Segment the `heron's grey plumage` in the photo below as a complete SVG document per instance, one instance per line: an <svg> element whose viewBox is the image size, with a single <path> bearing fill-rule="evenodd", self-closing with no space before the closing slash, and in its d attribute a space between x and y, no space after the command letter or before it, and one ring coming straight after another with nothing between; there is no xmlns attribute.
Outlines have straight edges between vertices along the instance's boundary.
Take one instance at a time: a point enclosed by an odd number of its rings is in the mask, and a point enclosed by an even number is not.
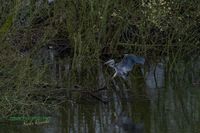
<svg viewBox="0 0 200 133"><path fill-rule="evenodd" d="M115 63L114 59L112 59L106 62L105 64L107 64L111 67L115 69L115 75L114 73L113 78L118 75L119 76L120 76L125 79L127 79L128 73L128 72L132 70L134 65L136 64L140 64L144 65L145 61L145 59L143 57L134 55L132 54L125 54L123 60L122 58L121 62L117 63Z"/></svg>

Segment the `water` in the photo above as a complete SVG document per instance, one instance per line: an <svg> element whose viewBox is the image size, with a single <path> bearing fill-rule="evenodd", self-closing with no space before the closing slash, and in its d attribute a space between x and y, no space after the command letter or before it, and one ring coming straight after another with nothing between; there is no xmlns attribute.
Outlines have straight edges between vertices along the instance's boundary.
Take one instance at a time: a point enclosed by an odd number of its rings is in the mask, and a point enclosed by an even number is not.
<svg viewBox="0 0 200 133"><path fill-rule="evenodd" d="M49 120L45 122L39 122L35 124L31 123L0 123L0 133L130 133L196 133L200 133L200 107L199 103L200 99L200 87L199 83L200 67L199 60L195 60L194 62L180 61L171 69L164 62L152 63L148 72L143 76L138 66L132 71L127 81L119 78L110 81L110 78L113 73L111 69L100 64L94 69L90 69L90 72L82 74L78 72L75 74L79 75L73 80L68 80L69 83L64 82L64 78L66 81L66 75L71 76L68 72L71 67L67 62L61 65L55 64L51 67L54 71L52 71L52 75L58 75L56 76L52 76L52 80L56 81L61 86L68 86L72 85L72 82L80 85L79 89L90 86L89 91L92 88L101 88L105 86L107 87L91 94L87 93L74 92L70 92L70 96L78 95L75 100L73 99L63 103L62 106L52 113Z"/></svg>

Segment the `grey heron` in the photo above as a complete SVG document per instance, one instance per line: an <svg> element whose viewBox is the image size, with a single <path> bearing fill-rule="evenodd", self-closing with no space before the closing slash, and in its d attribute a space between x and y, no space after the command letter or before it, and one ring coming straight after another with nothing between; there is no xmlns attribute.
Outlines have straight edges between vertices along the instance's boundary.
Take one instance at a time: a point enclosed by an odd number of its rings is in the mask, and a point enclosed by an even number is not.
<svg viewBox="0 0 200 133"><path fill-rule="evenodd" d="M128 75L128 72L132 70L134 65L136 64L140 64L144 65L145 61L145 58L140 56L137 56L133 54L125 54L123 58L119 63L115 63L115 60L113 59L111 59L104 63L113 68L114 68L115 72L112 78L117 77L115 76L119 76L123 78L123 79L127 79Z"/></svg>

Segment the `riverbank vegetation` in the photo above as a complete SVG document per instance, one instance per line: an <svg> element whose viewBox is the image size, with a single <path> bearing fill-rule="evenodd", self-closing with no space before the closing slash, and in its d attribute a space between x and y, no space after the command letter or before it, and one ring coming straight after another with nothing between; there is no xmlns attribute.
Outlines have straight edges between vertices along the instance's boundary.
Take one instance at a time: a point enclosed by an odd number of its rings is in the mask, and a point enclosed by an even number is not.
<svg viewBox="0 0 200 133"><path fill-rule="evenodd" d="M101 64L106 59L113 57L121 57L125 53L132 53L143 56L149 60L153 58L159 60L163 57L167 57L171 64L175 64L176 60L199 55L200 33L200 4L198 0L188 1L183 1L179 0L175 1L171 0L167 1L163 0L155 1L107 0L56 0L52 3L42 0L20 0L10 1L0 0L0 67L0 90L1 94L0 101L0 111L1 117L9 116L17 114L27 114L34 113L38 108L49 107L55 107L56 104L48 101L50 99L56 99L58 103L62 101L62 98L55 97L55 91L44 94L40 96L36 95L40 92L38 88L42 90L46 88L55 88L59 89L66 88L70 88L76 84L85 84L84 88L95 88L91 82L99 82L98 78L90 77L100 71L91 69ZM61 69L57 64L66 62L70 60L70 65L64 65ZM60 78L58 73L64 73ZM80 81L82 76L87 77ZM66 72L69 68L71 72Z"/></svg>

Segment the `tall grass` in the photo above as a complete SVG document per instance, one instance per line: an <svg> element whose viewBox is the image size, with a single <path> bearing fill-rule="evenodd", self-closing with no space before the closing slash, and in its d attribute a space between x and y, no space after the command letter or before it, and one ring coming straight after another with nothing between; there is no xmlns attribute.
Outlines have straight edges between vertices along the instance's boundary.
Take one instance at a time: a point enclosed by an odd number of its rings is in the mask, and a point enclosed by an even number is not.
<svg viewBox="0 0 200 133"><path fill-rule="evenodd" d="M69 38L71 47L74 51L73 56L75 60L82 56L89 56L98 58L102 52L102 48L108 48L110 53L118 54L119 50L117 47L121 47L126 49L125 52L130 52L145 55L149 55L151 51L160 54L165 54L163 53L171 54L172 51L181 50L180 54L188 52L188 54L198 47L199 41L199 5L198 1L189 1L185 2L179 1L167 1L161 0L156 2L154 1L130 1L122 2L119 0L116 1L110 0L101 1L97 0L91 0L81 1L77 0L59 1L55 1L53 5L49 5L43 1L37 2L29 0L31 1L2 2L1 9L2 10L0 28L1 34L12 33L12 36L9 36L9 40L13 41L21 36L18 36L28 30L31 32L25 34L32 34L21 39L21 44L15 44L17 45L21 45L26 42L28 45L45 45L48 41L56 36L66 36ZM35 42L30 38L35 34L40 34L34 38L39 39L43 38L45 42ZM38 33L35 29L39 29L42 33ZM31 46L27 48L32 50ZM48 36L49 32L51 35Z"/></svg>

